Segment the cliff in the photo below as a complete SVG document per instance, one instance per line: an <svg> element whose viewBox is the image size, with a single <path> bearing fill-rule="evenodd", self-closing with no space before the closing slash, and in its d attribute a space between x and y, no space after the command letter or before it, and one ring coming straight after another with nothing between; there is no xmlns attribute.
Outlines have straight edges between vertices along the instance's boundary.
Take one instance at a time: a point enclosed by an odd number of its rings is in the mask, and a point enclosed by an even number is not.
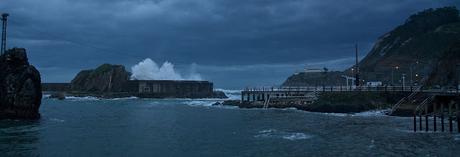
<svg viewBox="0 0 460 157"><path fill-rule="evenodd" d="M361 75L361 79L367 81L381 81L385 84L393 84L398 85L402 84L401 76L406 75L406 85L409 85L411 78L414 83L420 84L425 82L436 67L433 66L449 58L443 57L448 50L456 43L460 40L460 22L459 11L454 7L445 7L436 9L428 9L410 16L405 23L397 27L379 38L369 53L359 63ZM318 80L318 77L313 77L305 74L303 75L294 75L288 78L285 84L304 84L313 80ZM336 81L333 80L334 76L324 81L328 85L336 85ZM351 77L351 67L343 72ZM439 75L446 75L447 73L438 72ZM344 79L340 79L344 83Z"/></svg>
<svg viewBox="0 0 460 157"><path fill-rule="evenodd" d="M400 79L403 73L407 75L407 81L412 76L413 80L421 83L425 81L433 70L433 65L441 60L446 59L441 57L449 48L453 44L460 40L460 24L459 11L454 7L444 7L446 8L430 9L418 13L409 17L405 23L379 38L375 45L366 57L359 63L362 74L362 79L367 80L381 80L386 83L391 84L392 77L391 74L393 72L394 84L401 84Z"/></svg>
<svg viewBox="0 0 460 157"><path fill-rule="evenodd" d="M73 91L90 92L119 92L123 91L123 86L129 79L130 73L126 71L124 65L118 65L104 64L95 69L88 70L84 70L78 73L75 78L71 82L71 88Z"/></svg>
<svg viewBox="0 0 460 157"><path fill-rule="evenodd" d="M443 53L440 60L436 63L435 64L434 70L432 72L429 76L426 82L426 86L430 87L439 86L446 87L451 86L449 87L454 87L458 85L460 73L459 74L460 66L460 42L453 44L448 50Z"/></svg>
<svg viewBox="0 0 460 157"><path fill-rule="evenodd" d="M0 56L0 77L0 119L38 119L40 116L39 111L42 95L40 73L35 67L29 64L25 49L19 48L16 48L9 50Z"/></svg>

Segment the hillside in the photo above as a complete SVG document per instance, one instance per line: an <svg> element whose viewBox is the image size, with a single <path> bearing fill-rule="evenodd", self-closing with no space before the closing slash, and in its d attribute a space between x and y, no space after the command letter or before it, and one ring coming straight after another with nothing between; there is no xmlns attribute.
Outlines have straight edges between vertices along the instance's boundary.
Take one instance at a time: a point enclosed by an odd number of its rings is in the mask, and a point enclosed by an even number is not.
<svg viewBox="0 0 460 157"><path fill-rule="evenodd" d="M367 81L381 81L385 84L402 84L401 78L404 74L406 77L406 84L407 86L412 78L413 83L418 83L425 82L429 77L438 62L442 62L444 53L449 51L452 46L460 40L460 22L459 11L454 7L446 7L435 9L428 9L410 16L405 23L397 27L393 30L385 34L378 39L371 50L365 58L360 61L360 65L361 79ZM298 76L292 75L285 83L300 85L305 84L304 82L291 81L294 80L308 80L307 76ZM351 74L351 68L344 71L345 74ZM328 84L334 85L335 81L328 82ZM303 77L303 79L299 78L291 79L294 77ZM442 72L437 74L444 75ZM340 81L344 82L344 78Z"/></svg>
<svg viewBox="0 0 460 157"><path fill-rule="evenodd" d="M344 81L343 80L345 79L340 76L344 73L339 71L334 71L332 72L303 72L292 75L283 83L283 86L313 86L334 85L343 85Z"/></svg>

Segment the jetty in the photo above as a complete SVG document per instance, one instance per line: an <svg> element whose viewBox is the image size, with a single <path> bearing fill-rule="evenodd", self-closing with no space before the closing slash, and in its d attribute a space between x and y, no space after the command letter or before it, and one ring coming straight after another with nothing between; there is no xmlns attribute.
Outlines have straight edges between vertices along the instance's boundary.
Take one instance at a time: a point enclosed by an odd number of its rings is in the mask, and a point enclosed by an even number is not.
<svg viewBox="0 0 460 157"><path fill-rule="evenodd" d="M289 86L283 86L281 87L270 87L248 88L244 89L241 93L241 102L259 105L263 104L263 108L268 108L271 106L280 106L287 104L308 105L313 103L318 100L318 94L333 92L338 94L355 93L359 94L372 93L401 93L406 95L391 107L387 114L390 115L413 115L413 125L412 127L414 132L421 131L440 131L444 132L446 127L452 133L454 129L453 121L456 121L456 129L460 134L460 93L459 88L453 87L442 87L434 89L426 89L422 86L311 86L303 86L299 87ZM445 120L448 121L448 126L445 125Z"/></svg>

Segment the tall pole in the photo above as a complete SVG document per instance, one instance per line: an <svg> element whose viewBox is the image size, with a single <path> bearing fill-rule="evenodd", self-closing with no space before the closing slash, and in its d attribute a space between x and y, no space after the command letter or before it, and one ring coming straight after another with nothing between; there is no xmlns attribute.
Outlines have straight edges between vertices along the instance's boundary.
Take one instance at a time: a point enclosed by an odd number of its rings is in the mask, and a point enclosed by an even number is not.
<svg viewBox="0 0 460 157"><path fill-rule="evenodd" d="M396 65L395 67L392 67L392 74L391 72L392 77L391 75L392 79L391 77L392 86L394 86L394 70L398 70L399 68L400 67Z"/></svg>
<svg viewBox="0 0 460 157"><path fill-rule="evenodd" d="M7 17L10 15L6 13L4 13L0 16L2 16L1 21L2 19L2 32L1 47L0 53L3 54L5 52L6 48L6 39L7 35L6 37L7 21Z"/></svg>
<svg viewBox="0 0 460 157"><path fill-rule="evenodd" d="M357 87L360 86L360 82L359 73L360 73L359 69L358 54L358 44L356 44L355 47L355 53L356 63L355 65L356 69L355 80L356 78L355 83Z"/></svg>
<svg viewBox="0 0 460 157"><path fill-rule="evenodd" d="M402 82L403 92L405 88L405 80L406 74L402 74Z"/></svg>
<svg viewBox="0 0 460 157"><path fill-rule="evenodd" d="M412 88L413 84L413 63L411 63L410 68L410 85Z"/></svg>

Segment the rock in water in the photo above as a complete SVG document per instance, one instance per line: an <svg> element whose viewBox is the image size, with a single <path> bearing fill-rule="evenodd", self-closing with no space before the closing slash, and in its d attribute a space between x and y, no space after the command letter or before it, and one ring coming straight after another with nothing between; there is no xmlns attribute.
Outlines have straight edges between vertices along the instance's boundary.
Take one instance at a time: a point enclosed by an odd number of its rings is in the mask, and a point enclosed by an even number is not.
<svg viewBox="0 0 460 157"><path fill-rule="evenodd" d="M14 48L7 51L2 55L0 57L0 119L36 119L40 118L39 109L42 97L40 72L33 66L29 64L25 49L21 48Z"/></svg>

